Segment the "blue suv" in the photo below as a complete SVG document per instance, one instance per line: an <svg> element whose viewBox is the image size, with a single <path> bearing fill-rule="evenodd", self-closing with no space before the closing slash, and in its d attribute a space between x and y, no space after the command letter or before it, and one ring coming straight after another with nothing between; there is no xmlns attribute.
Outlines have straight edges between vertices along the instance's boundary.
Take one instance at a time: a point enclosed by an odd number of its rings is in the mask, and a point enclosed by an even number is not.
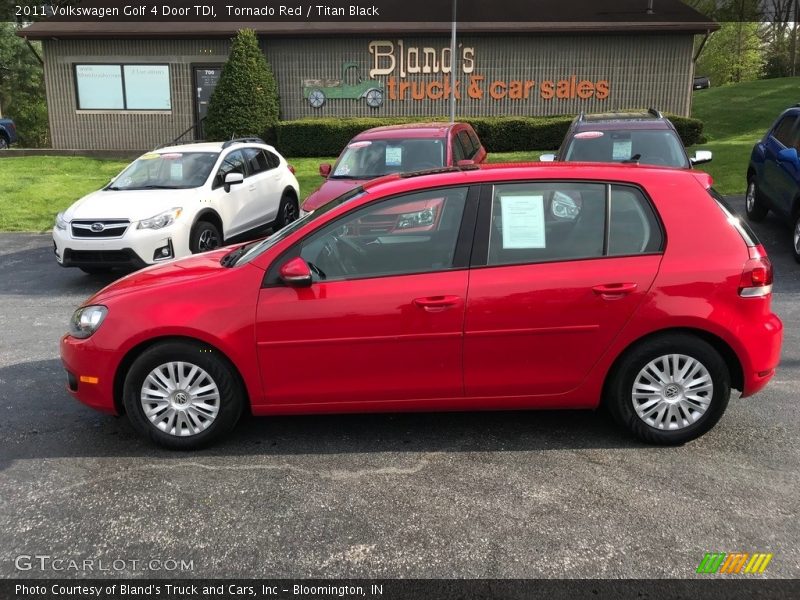
<svg viewBox="0 0 800 600"><path fill-rule="evenodd" d="M765 135L754 147L752 151L747 173L746 212L749 219L756 222L763 220L770 210L793 225L792 249L795 259L800 263L800 159L797 154L800 147L800 104L782 113Z"/></svg>

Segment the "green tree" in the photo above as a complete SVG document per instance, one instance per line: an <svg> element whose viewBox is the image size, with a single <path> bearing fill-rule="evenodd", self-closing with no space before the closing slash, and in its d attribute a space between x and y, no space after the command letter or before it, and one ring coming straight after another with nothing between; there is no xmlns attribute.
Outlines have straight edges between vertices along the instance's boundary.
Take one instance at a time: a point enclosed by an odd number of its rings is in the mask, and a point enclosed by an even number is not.
<svg viewBox="0 0 800 600"><path fill-rule="evenodd" d="M758 79L763 73L765 60L763 44L760 38L760 24L756 22L723 22L719 30L711 35L697 63L695 71L698 75L704 75L710 77L714 85L721 85Z"/></svg>
<svg viewBox="0 0 800 600"><path fill-rule="evenodd" d="M0 109L5 117L13 118L16 123L20 146L33 147L47 146L49 142L48 117L42 65L22 38L16 36L17 24L10 22L0 22ZM41 53L41 45L33 44L36 51Z"/></svg>
<svg viewBox="0 0 800 600"><path fill-rule="evenodd" d="M223 140L235 136L268 134L279 118L279 97L276 81L264 54L259 47L257 36L253 30L246 29L240 31L233 40L230 55L224 66L218 83L210 99L207 116L203 125L206 138L212 140Z"/></svg>

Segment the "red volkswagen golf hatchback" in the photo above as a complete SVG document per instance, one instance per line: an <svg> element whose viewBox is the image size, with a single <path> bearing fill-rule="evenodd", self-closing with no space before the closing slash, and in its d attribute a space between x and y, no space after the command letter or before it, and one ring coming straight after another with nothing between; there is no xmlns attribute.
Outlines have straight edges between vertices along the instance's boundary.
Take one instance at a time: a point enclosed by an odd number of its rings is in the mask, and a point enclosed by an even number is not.
<svg viewBox="0 0 800 600"><path fill-rule="evenodd" d="M129 275L99 292L75 313L60 346L71 394L91 407L117 414L125 412L137 430L168 447L198 447L232 430L243 410L258 415L340 412L529 409L593 409L604 403L619 423L640 439L656 444L679 444L710 430L724 413L732 387L748 397L766 386L779 361L783 324L771 311L772 266L755 237L709 188L710 178L701 173L639 165L560 164L487 167L410 176L394 175L363 184L264 240L178 260Z"/></svg>

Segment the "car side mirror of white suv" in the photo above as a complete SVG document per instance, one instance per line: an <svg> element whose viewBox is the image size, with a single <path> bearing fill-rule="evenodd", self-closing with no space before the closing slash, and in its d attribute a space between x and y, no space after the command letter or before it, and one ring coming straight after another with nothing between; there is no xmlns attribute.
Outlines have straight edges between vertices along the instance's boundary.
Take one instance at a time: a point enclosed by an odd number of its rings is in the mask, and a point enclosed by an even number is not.
<svg viewBox="0 0 800 600"><path fill-rule="evenodd" d="M244 178L241 173L229 173L225 175L224 184L225 193L229 193L231 185L235 185L243 183Z"/></svg>
<svg viewBox="0 0 800 600"><path fill-rule="evenodd" d="M703 150L697 150L694 155L690 160L692 165L696 165L706 163L712 161L713 155L711 151Z"/></svg>

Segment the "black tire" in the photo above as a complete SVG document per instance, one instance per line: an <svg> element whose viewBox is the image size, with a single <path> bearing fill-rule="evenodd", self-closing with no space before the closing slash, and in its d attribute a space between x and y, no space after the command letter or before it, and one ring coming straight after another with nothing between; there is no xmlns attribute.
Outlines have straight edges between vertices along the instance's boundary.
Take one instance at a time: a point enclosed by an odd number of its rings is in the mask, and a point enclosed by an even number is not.
<svg viewBox="0 0 800 600"><path fill-rule="evenodd" d="M276 224L276 230L284 227L299 218L299 205L297 199L291 194L285 192L282 197L279 205L278 214L275 222Z"/></svg>
<svg viewBox="0 0 800 600"><path fill-rule="evenodd" d="M208 221L200 220L193 227L190 234L189 244L191 253L195 254L212 250L223 245L223 241L221 233L216 225Z"/></svg>
<svg viewBox="0 0 800 600"><path fill-rule="evenodd" d="M795 215L792 232L792 237L791 241L792 253L796 262L800 263L800 212Z"/></svg>
<svg viewBox="0 0 800 600"><path fill-rule="evenodd" d="M724 413L730 397L730 374L725 362L718 352L707 342L693 335L676 333L652 338L630 349L619 361L609 379L605 392L604 403L616 422L642 441L660 445L679 445L699 437L714 427ZM640 373L651 361L666 355L684 355L698 361L706 369L713 385L709 403L704 413L687 425L673 429L662 429L647 423L635 410L633 397L634 383ZM668 424L679 426L676 418L670 415ZM686 416L696 414L692 411L684 411L680 415L687 422ZM669 383L663 393L668 393Z"/></svg>
<svg viewBox="0 0 800 600"><path fill-rule="evenodd" d="M131 423L138 432L164 447L186 450L199 448L228 433L234 428L242 413L244 405L244 390L230 363L213 348L202 343L175 341L160 343L146 350L134 361L127 374L124 383L123 400L126 412ZM146 416L141 401L142 389L148 375L159 366L176 361L199 367L208 375L219 391L218 411L215 417L206 427L197 433L186 435L178 435L162 430ZM174 424L182 429L183 425L178 422Z"/></svg>
<svg viewBox="0 0 800 600"><path fill-rule="evenodd" d="M94 275L107 274L112 271L112 267L79 267L81 271L87 274Z"/></svg>
<svg viewBox="0 0 800 600"><path fill-rule="evenodd" d="M0 150L4 150L9 148L10 146L8 140L4 135L0 135Z"/></svg>
<svg viewBox="0 0 800 600"><path fill-rule="evenodd" d="M769 209L765 202L763 197L759 190L754 178L752 175L748 180L748 186L745 199L745 211L748 219L754 222L761 222L768 215Z"/></svg>

